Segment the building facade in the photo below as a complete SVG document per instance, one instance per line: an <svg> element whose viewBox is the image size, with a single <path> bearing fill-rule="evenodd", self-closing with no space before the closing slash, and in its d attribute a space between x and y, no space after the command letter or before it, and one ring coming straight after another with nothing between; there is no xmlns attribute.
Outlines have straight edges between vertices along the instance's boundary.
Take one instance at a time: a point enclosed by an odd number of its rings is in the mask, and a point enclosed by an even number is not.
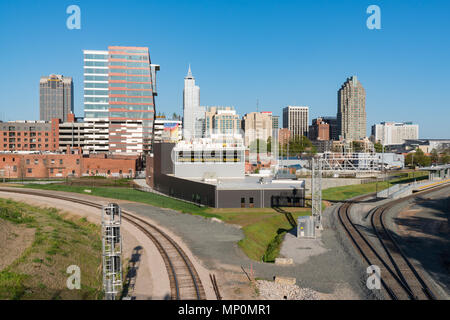
<svg viewBox="0 0 450 320"><path fill-rule="evenodd" d="M59 148L59 119L54 119L51 121L20 121L0 122L0 152L32 151L57 151Z"/></svg>
<svg viewBox="0 0 450 320"><path fill-rule="evenodd" d="M155 121L154 132L154 142L177 142L182 140L182 121L180 120L158 119L158 117Z"/></svg>
<svg viewBox="0 0 450 320"><path fill-rule="evenodd" d="M325 117L321 117L322 121L328 124L329 124L330 138L330 140L339 140L339 135L338 128L337 117L327 116L323 116Z"/></svg>
<svg viewBox="0 0 450 320"><path fill-rule="evenodd" d="M317 118L312 120L312 124L309 128L309 139L312 140L319 140L323 141L330 140L330 125L324 121L323 120L322 118Z"/></svg>
<svg viewBox="0 0 450 320"><path fill-rule="evenodd" d="M241 125L241 121L234 108L226 106L212 106L214 107L209 107L205 113L205 137L210 137L214 135L231 135L240 134Z"/></svg>
<svg viewBox="0 0 450 320"><path fill-rule="evenodd" d="M337 117L339 137L340 139L351 140L363 140L366 136L366 113L365 106L366 94L364 88L356 76L352 76L342 85L338 92L338 102Z"/></svg>
<svg viewBox="0 0 450 320"><path fill-rule="evenodd" d="M272 115L272 127L274 130L278 130L279 128L279 116Z"/></svg>
<svg viewBox="0 0 450 320"><path fill-rule="evenodd" d="M379 142L383 145L399 145L404 144L405 140L412 139L418 139L419 135L419 126L410 122L399 123L393 122L381 122L380 124L376 124L372 126L372 134L374 142Z"/></svg>
<svg viewBox="0 0 450 320"><path fill-rule="evenodd" d="M65 77L61 75L56 75L52 74L52 75L40 78L40 120L45 121L50 121L55 118L59 119L62 121L67 121L67 117L69 113L73 113L74 109L73 82L71 77Z"/></svg>
<svg viewBox="0 0 450 320"><path fill-rule="evenodd" d="M291 133L290 133L289 129L285 128L282 128L278 130L278 138L279 144L283 146L289 143L290 137L291 137Z"/></svg>
<svg viewBox="0 0 450 320"><path fill-rule="evenodd" d="M291 137L300 136L308 136L308 132L309 126L308 128L309 119L308 121L309 113L309 106L288 106L283 109L283 128L289 129Z"/></svg>
<svg viewBox="0 0 450 320"><path fill-rule="evenodd" d="M71 154L41 153L20 154L0 153L0 177L14 179L41 178L55 178L93 176L116 177L124 177L133 178L138 170L138 156L117 156L102 154L85 157L80 153L69 153Z"/></svg>
<svg viewBox="0 0 450 320"><path fill-rule="evenodd" d="M132 47L110 46L107 51L84 50L84 102L85 120L88 128L85 132L88 143L86 147L89 152L103 152L108 151L116 153L150 153L153 139L153 129L155 110L155 98L157 94L156 81L156 73L159 69L159 65L151 64L148 47Z"/></svg>
<svg viewBox="0 0 450 320"><path fill-rule="evenodd" d="M267 142L268 138L273 136L272 135L273 122L272 124L273 117L271 112L254 112L247 114L245 114L242 120L242 128L244 131L244 143L247 148L252 142L258 139Z"/></svg>
<svg viewBox="0 0 450 320"><path fill-rule="evenodd" d="M188 74L184 79L183 102L183 137L188 140L190 139L203 137L205 112L205 108L200 106L200 88L195 83L195 79L192 74L190 66L189 65Z"/></svg>

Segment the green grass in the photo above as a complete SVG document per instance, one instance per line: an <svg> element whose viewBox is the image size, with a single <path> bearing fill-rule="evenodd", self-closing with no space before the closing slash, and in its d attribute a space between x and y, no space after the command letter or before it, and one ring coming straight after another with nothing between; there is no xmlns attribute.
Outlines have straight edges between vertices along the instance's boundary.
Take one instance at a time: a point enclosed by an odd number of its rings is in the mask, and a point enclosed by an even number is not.
<svg viewBox="0 0 450 320"><path fill-rule="evenodd" d="M204 216L205 217L219 217L215 215L208 213L208 208L200 206L157 194L136 190L129 188L99 187L76 186L72 186L61 184L47 184L43 185L39 184L29 184L23 186L26 188L71 192L91 195L115 199L139 202L152 205L158 207L171 209L185 213ZM91 190L90 194L85 192L86 189Z"/></svg>
<svg viewBox="0 0 450 320"><path fill-rule="evenodd" d="M21 256L8 266L0 271L0 300L7 299L102 299L101 252L100 227L81 219L77 220L68 219L54 208L37 208L24 203L10 200L0 199L0 218L20 226L35 229L34 239L29 247L22 252ZM66 281L69 276L66 272L67 266L76 265L81 268L81 290L69 290L66 286Z"/></svg>
<svg viewBox="0 0 450 320"><path fill-rule="evenodd" d="M279 253L280 247L285 234L293 228L288 221L284 214L277 212L270 208L261 209L260 207L253 209L209 209L216 215L225 222L241 226L245 236L243 239L238 242L239 246L249 258L258 261L273 262ZM284 210L289 211L296 220L298 216L311 214L310 210L305 208L284 208Z"/></svg>
<svg viewBox="0 0 450 320"><path fill-rule="evenodd" d="M280 247L285 235L292 227L284 215L270 208L262 209L258 208L250 209L218 209L202 207L171 198L155 194L127 188L72 186L61 184L49 184L45 185L35 184L30 184L25 187L31 188L72 192L122 200L126 200L144 203L163 208L168 208L185 213L202 216L208 218L215 217L229 223L241 226L245 236L238 244L248 257L257 261L273 262L279 254ZM377 187L375 183L361 184L327 189L323 191L323 200L340 201L360 195L375 192ZM407 182L412 178L411 174L407 174L402 177L388 182L378 182L378 189L381 190L396 183ZM286 210L291 212L295 220L300 215L310 214L310 210L300 210L291 208ZM416 173L416 178L420 179L425 177L427 173ZM84 192L85 189L90 189L91 193Z"/></svg>
<svg viewBox="0 0 450 320"><path fill-rule="evenodd" d="M357 196L371 193L385 189L395 184L402 183L414 182L413 173L410 172L403 175L403 177L391 180L391 181L378 182L378 186L375 182L364 184L353 185L338 187L330 188L323 190L322 195L322 200L335 201L341 201L349 199ZM422 180L427 178L429 172L415 172L414 176L417 181Z"/></svg>

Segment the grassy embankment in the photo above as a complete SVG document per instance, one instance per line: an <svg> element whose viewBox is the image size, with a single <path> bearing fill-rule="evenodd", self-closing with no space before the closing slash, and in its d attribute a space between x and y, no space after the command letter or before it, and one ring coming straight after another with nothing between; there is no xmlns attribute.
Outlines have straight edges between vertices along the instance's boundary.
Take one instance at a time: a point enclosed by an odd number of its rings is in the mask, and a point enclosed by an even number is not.
<svg viewBox="0 0 450 320"><path fill-rule="evenodd" d="M334 201L341 201L362 195L371 193L385 189L399 183L409 183L414 181L415 178L418 181L426 179L428 176L428 172L415 172L413 177L413 173L409 172L401 175L403 176L389 181L385 181L376 183L374 182L365 184L353 185L338 187L330 188L323 190L322 197L323 200Z"/></svg>
<svg viewBox="0 0 450 320"><path fill-rule="evenodd" d="M160 207L173 209L185 213L203 216L209 218L215 217L228 223L241 226L245 236L238 244L251 259L271 262L278 256L280 245L286 233L293 228L285 215L269 208L263 209L259 208L249 209L218 209L201 207L171 198L159 195L131 189L99 187L88 187L92 195L110 198L140 202ZM369 184L354 185L327 189L323 191L323 200L340 201L363 194L374 192L377 188L376 183L367 183ZM27 185L27 187L40 189L73 192L84 194L87 187L59 184L51 184L47 185ZM402 182L409 182L412 178L410 173L403 177L387 182L378 182L378 191L394 184ZM308 208L284 208L296 220L298 216L312 214ZM416 178L426 177L426 173L416 173Z"/></svg>
<svg viewBox="0 0 450 320"><path fill-rule="evenodd" d="M14 224L26 228L31 228L35 229L34 240L28 248L24 250L20 257L7 267L0 271L0 299L102 299L101 251L100 227L90 223L84 218L80 219L70 218L59 213L57 209L45 208L37 208L23 203L4 199L0 199L0 218ZM78 265L81 270L81 290L69 290L66 285L67 278L71 275L65 272L70 265Z"/></svg>

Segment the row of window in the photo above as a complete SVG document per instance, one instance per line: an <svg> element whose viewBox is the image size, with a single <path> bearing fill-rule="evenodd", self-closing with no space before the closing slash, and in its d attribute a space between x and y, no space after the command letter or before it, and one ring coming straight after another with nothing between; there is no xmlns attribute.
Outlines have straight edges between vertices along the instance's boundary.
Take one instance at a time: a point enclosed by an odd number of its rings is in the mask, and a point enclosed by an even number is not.
<svg viewBox="0 0 450 320"><path fill-rule="evenodd" d="M148 68L149 66L148 62L127 62L111 61L110 64L110 66L117 66L134 67L141 67L145 68L146 67Z"/></svg>
<svg viewBox="0 0 450 320"><path fill-rule="evenodd" d="M119 102L138 103L147 103L152 104L153 102L153 98L136 98L118 97L111 97L109 101L112 102Z"/></svg>
<svg viewBox="0 0 450 320"><path fill-rule="evenodd" d="M29 144L29 148L31 149L35 149L36 148L36 144ZM15 149L16 147L16 145L14 144L9 144L9 149ZM8 148L8 144L3 144L3 146L6 150ZM17 144L17 148L21 148L22 146L21 144ZM24 144L23 147L24 148L28 148L28 144ZM40 144L38 144L37 147L40 148L43 146ZM45 148L47 148L50 146L47 144L45 144ZM54 143L53 147L56 148L56 146Z"/></svg>
<svg viewBox="0 0 450 320"><path fill-rule="evenodd" d="M148 75L150 74L150 70L148 69L112 69L111 67L110 72L111 73L119 74L138 75Z"/></svg>
<svg viewBox="0 0 450 320"><path fill-rule="evenodd" d="M112 75L108 78L113 81L116 80L132 82L151 82L151 81L150 77L140 76L131 76L133 75L127 76L116 76Z"/></svg>
<svg viewBox="0 0 450 320"><path fill-rule="evenodd" d="M9 141L8 140L8 138L3 138L4 142L11 142L16 142L16 138L9 138ZM30 138L30 142L36 142L41 142L41 138L38 138L37 141L36 140L35 138ZM21 138L17 138L17 142L21 142ZM27 142L28 140L28 138L24 138L24 140L22 141ZM47 139L46 137L45 142L48 142L48 138ZM56 142L56 139L54 139L54 142Z"/></svg>
<svg viewBox="0 0 450 320"><path fill-rule="evenodd" d="M7 132L4 132L3 135L5 136L9 135L7 136L15 136L15 132L9 132L7 135ZM30 132L30 136L36 136L36 132ZM43 134L41 132L37 132L37 135L40 136ZM17 132L17 136L21 136L21 132L19 132L21 131ZM29 134L26 132L24 132L24 136L26 136ZM48 136L48 132L45 132L45 136Z"/></svg>
<svg viewBox="0 0 450 320"><path fill-rule="evenodd" d="M110 94L118 94L132 96L152 96L152 91L150 90L141 91L139 90L110 90Z"/></svg>
<svg viewBox="0 0 450 320"><path fill-rule="evenodd" d="M108 66L108 62L106 61L85 61L85 66Z"/></svg>

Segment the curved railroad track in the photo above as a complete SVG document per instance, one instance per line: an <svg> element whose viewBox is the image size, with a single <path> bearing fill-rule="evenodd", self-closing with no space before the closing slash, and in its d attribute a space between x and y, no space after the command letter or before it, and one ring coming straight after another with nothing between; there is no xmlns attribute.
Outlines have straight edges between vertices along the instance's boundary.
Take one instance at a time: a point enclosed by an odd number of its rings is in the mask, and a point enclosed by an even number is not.
<svg viewBox="0 0 450 320"><path fill-rule="evenodd" d="M122 218L136 227L144 233L156 246L164 261L169 278L171 293L171 299L176 300L206 300L206 294L200 278L194 266L187 255L177 243L164 232L157 227L143 219L129 212L122 210ZM0 188L0 191L38 196L73 202L96 208L101 209L102 205L89 201L71 197L28 190L4 188Z"/></svg>
<svg viewBox="0 0 450 320"><path fill-rule="evenodd" d="M359 230L357 226L352 220L350 216L350 211L352 204L369 198L374 196L374 194L366 195L356 198L341 205L338 210L338 217L340 221L353 243L369 266L374 264L380 268L381 276L381 284L391 299L396 300L431 300L436 299L435 295L401 249L384 222L384 214L397 204L414 197L421 196L449 186L444 185L395 200L375 208L371 212L371 224L374 232L383 249L384 254L380 253L365 235Z"/></svg>

